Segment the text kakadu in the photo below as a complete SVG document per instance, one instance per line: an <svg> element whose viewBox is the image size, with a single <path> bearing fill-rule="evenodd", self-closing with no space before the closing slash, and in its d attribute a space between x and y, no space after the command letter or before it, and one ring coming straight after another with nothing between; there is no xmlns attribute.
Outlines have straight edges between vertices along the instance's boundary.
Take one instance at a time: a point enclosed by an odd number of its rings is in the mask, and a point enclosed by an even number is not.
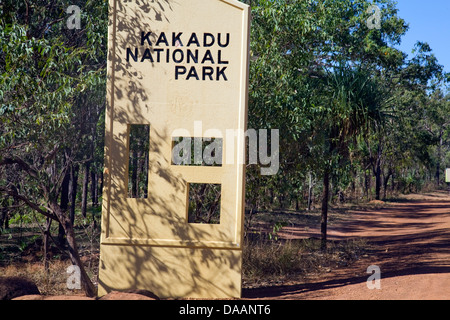
<svg viewBox="0 0 450 320"><path fill-rule="evenodd" d="M174 72L175 80L191 80L214 81L228 81L226 72L229 61L225 60L222 49L227 48L230 44L230 33L204 33L198 34L194 32L189 34L184 34L183 32L161 33L157 35L152 32L141 31L140 38L140 47L126 48L126 61L158 63L169 63L173 62L176 64Z"/></svg>

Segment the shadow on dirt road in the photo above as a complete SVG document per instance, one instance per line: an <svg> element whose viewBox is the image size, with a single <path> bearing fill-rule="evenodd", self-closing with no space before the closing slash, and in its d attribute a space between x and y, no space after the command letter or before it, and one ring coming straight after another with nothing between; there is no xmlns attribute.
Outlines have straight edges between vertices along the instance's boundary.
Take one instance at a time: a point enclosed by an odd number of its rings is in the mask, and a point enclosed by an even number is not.
<svg viewBox="0 0 450 320"><path fill-rule="evenodd" d="M391 203L385 207L368 211L354 211L343 220L329 227L329 240L341 240L353 238L362 238L367 240L371 249L369 255L359 260L351 266L334 270L322 277L309 283L296 284L243 290L243 297L251 299L263 298L278 299L350 299L354 300L379 299L385 300L416 299L450 299L450 249L450 196L445 192L436 192L431 194L410 196ZM370 290L367 286L368 277L367 268L374 265L381 269L381 290ZM303 237L308 237L315 232L319 235L319 230L310 230ZM291 234L298 238L302 238L302 230Z"/></svg>

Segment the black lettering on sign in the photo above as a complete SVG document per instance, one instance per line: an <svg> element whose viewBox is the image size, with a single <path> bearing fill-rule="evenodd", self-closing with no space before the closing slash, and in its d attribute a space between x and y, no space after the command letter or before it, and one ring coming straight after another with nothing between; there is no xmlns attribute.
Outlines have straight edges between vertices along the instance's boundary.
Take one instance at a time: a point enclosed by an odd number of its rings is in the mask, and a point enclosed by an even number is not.
<svg viewBox="0 0 450 320"><path fill-rule="evenodd" d="M176 35L175 36L175 32L173 32L172 35L172 46L177 47L179 46L183 46L181 39L182 32L181 32Z"/></svg>
<svg viewBox="0 0 450 320"><path fill-rule="evenodd" d="M222 51L220 50L218 50L218 64L229 64L229 62L227 61L223 61L222 58Z"/></svg>
<svg viewBox="0 0 450 320"><path fill-rule="evenodd" d="M220 32L218 35L218 45L223 48L228 46L230 41L230 35L228 32L226 35L226 43L224 44L221 43L221 39L222 35Z"/></svg>
<svg viewBox="0 0 450 320"><path fill-rule="evenodd" d="M153 45L152 44L149 37L151 36L151 32L146 32L148 33L142 32L141 33L141 46L143 46L146 40L149 46Z"/></svg>
<svg viewBox="0 0 450 320"><path fill-rule="evenodd" d="M223 77L225 81L229 81L228 80L225 74L225 69L226 71L227 67L223 67L221 70L220 67L217 67L217 71L216 80L219 81L221 76Z"/></svg>
<svg viewBox="0 0 450 320"><path fill-rule="evenodd" d="M142 62L147 59L148 59L153 63L154 61L149 48L147 48L144 52L143 56L142 57L141 62Z"/></svg>
<svg viewBox="0 0 450 320"><path fill-rule="evenodd" d="M160 60L160 53L165 49L159 48L154 48L154 52L156 52L157 56L157 61L159 64Z"/></svg>
<svg viewBox="0 0 450 320"><path fill-rule="evenodd" d="M199 80L199 78L195 67L193 65L189 71L188 76L187 74L186 80L188 80L192 77L193 77L197 80Z"/></svg>
<svg viewBox="0 0 450 320"><path fill-rule="evenodd" d="M184 58L184 52L180 49L178 49L174 51L172 55L172 59L174 62L179 63L183 62ZM177 53L178 55L179 58L177 58Z"/></svg>
<svg viewBox="0 0 450 320"><path fill-rule="evenodd" d="M226 71L227 67L217 67L215 71L213 67L204 66L201 71L203 81L207 80L214 81L214 80L218 81L223 80L228 81L225 71ZM189 80L194 77L196 80L200 80L199 76L199 72L198 72L196 67L194 66L191 67L188 73L186 67L177 65L175 68L175 80L180 80L181 76L186 75L185 80ZM214 73L216 74L214 79Z"/></svg>
<svg viewBox="0 0 450 320"><path fill-rule="evenodd" d="M129 47L128 49L127 47L126 52L126 61L129 62L130 55L132 59L136 62L137 62L138 50L136 47L135 50L134 55Z"/></svg>
<svg viewBox="0 0 450 320"><path fill-rule="evenodd" d="M158 46L160 46L161 43L163 43L167 46L169 46L169 44L167 40L166 36L164 32L162 32L158 38L158 40L157 40L155 45Z"/></svg>
<svg viewBox="0 0 450 320"><path fill-rule="evenodd" d="M208 61L212 64L214 64L214 60L212 56L212 54L210 50L207 50L201 62L203 64Z"/></svg>
<svg viewBox="0 0 450 320"><path fill-rule="evenodd" d="M213 80L214 69L211 67L203 67L202 80L205 81L207 76L208 76L211 81Z"/></svg>
<svg viewBox="0 0 450 320"><path fill-rule="evenodd" d="M198 59L199 51L198 49L195 50L195 54L192 53L192 51L188 49L187 52L187 63L191 63L191 59L193 62L194 63L198 63Z"/></svg>
<svg viewBox="0 0 450 320"><path fill-rule="evenodd" d="M140 37L139 39L140 47L130 48L126 48L126 61L158 63L175 63L175 79L211 81L229 81L226 74L227 68L218 66L214 68L214 65L227 65L230 63L226 58L226 53L221 49L230 46L230 33L219 33L215 34L207 32L200 34L193 32L188 36L183 32L171 32L171 37L164 32L159 33L158 35L151 31L140 31ZM182 48L186 42L186 47L206 48L204 50L198 49ZM212 66L192 66L192 64L206 64ZM180 64L188 64L185 66ZM160 48L163 46L167 48Z"/></svg>
<svg viewBox="0 0 450 320"><path fill-rule="evenodd" d="M203 47L212 47L214 45L215 41L214 35L210 33L204 33L203 43Z"/></svg>
<svg viewBox="0 0 450 320"><path fill-rule="evenodd" d="M176 66L175 69L175 80L178 80L180 75L182 75L186 74L186 70L187 71L186 67L182 66Z"/></svg>
<svg viewBox="0 0 450 320"><path fill-rule="evenodd" d="M187 45L188 47L192 45L190 44L195 44L199 47L201 46L196 34L197 33L192 33L191 37L190 37L188 42Z"/></svg>

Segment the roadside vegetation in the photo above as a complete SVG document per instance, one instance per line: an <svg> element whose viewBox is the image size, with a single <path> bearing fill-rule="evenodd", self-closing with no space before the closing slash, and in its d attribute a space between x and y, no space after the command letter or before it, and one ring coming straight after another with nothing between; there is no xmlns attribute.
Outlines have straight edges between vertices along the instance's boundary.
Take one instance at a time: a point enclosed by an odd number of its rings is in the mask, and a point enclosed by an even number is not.
<svg viewBox="0 0 450 320"><path fill-rule="evenodd" d="M291 210L321 227L319 240L288 241L276 237L284 221L272 221L266 238L255 240L248 238L245 273L254 282L270 274L278 276L307 272L352 260L364 245L360 243L333 243L327 239L327 225L333 221L336 204L363 203L391 198L398 194L443 187L443 169L450 165L450 97L448 89L449 75L445 73L425 39L419 39L413 53L402 52L396 48L408 30L408 22L401 19L394 0L339 0L333 1L245 0L252 8L248 127L255 129L279 129L279 170L275 175L261 176L261 165L247 165L246 186L246 218L252 226L257 219ZM94 0L4 1L0 3L0 256L2 270L12 268L24 253L43 252L35 261L42 263L48 275L55 260L66 259L81 268L83 291L88 296L95 295L96 270L91 258L97 254L103 175L104 122L106 83L108 2ZM129 192L136 197L146 192L145 179L139 179L149 166L145 153L149 146L137 143L143 150L130 153ZM74 3L81 9L80 29L68 29L66 9ZM374 4L381 10L379 28L367 23L374 15L367 9ZM148 5L157 14L161 9L156 2ZM201 198L196 197L196 207L201 205Z"/></svg>

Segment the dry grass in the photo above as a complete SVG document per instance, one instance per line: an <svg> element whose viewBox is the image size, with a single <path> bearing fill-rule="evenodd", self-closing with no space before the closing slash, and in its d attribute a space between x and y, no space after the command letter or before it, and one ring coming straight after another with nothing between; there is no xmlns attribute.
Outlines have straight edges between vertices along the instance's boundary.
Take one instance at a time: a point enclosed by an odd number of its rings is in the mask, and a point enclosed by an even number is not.
<svg viewBox="0 0 450 320"><path fill-rule="evenodd" d="M60 257L58 258L50 259L48 262L48 270L45 270L43 262L33 259L29 262L22 262L11 263L5 266L0 266L0 275L6 277L22 277L30 280L35 283L42 295L72 295L83 294L83 290L69 290L67 284L70 274L67 273L68 267L72 265L71 260ZM86 271L95 285L98 271L98 253L86 255L82 258Z"/></svg>
<svg viewBox="0 0 450 320"><path fill-rule="evenodd" d="M75 294L80 292L68 290L66 284L68 276L66 272L68 266L71 264L70 261L64 261L54 260L50 262L48 272L46 272L42 263L25 263L15 264L0 268L1 270L2 276L9 277L22 277L33 281L37 286L41 294L46 295L58 295Z"/></svg>
<svg viewBox="0 0 450 320"><path fill-rule="evenodd" d="M67 268L72 264L66 251L61 251L51 242L48 254L48 271L45 270L43 260L43 249L42 236L39 229L34 224L30 224L25 227L20 227L13 224L10 230L0 235L0 276L9 277L21 277L26 278L34 282L37 286L42 295L72 295L83 294L82 290L68 290L67 283L70 274L67 273ZM94 229L92 224L85 226L79 224L75 231L77 239L79 253L83 262L87 273L95 284L97 280L99 253L99 228ZM57 234L57 224L52 231L52 234Z"/></svg>
<svg viewBox="0 0 450 320"><path fill-rule="evenodd" d="M261 228L266 236L255 239L246 239L243 255L243 279L244 287L255 287L285 283L293 281L300 282L350 264L365 254L369 249L367 243L363 240L330 241L327 251L320 250L320 240L315 238L305 239L284 239L276 237L268 238L269 233L275 234L281 230L273 227L279 225L303 228L308 226L317 227L320 220L320 214L319 210L295 212L290 210L279 212L269 212L256 215L252 223L254 227ZM0 275L5 276L23 276L35 282L42 294L47 295L70 295L79 293L67 289L67 267L71 264L66 255L61 253L54 255L50 262L48 273L44 270L42 258L39 254L40 247L31 246L35 241L33 237L40 236L38 230L22 232L12 229L10 234L0 234ZM88 227L78 227L77 234L79 248L88 273L95 284L98 270L99 228L91 229L92 224L87 224ZM374 207L390 205L387 203L374 203L338 205L330 207L329 222L333 223L347 218L355 208L373 209ZM29 246L18 249L21 241ZM34 256L32 260L24 261L23 256L29 257ZM58 231L54 230L53 235Z"/></svg>
<svg viewBox="0 0 450 320"><path fill-rule="evenodd" d="M274 241L266 240L246 241L243 253L243 277L245 287L257 287L283 283L291 281L301 281L313 276L333 271L332 269L346 266L358 259L368 250L368 246L365 240L359 239L340 241L330 241L326 252L320 249L320 239L290 239L292 240Z"/></svg>

